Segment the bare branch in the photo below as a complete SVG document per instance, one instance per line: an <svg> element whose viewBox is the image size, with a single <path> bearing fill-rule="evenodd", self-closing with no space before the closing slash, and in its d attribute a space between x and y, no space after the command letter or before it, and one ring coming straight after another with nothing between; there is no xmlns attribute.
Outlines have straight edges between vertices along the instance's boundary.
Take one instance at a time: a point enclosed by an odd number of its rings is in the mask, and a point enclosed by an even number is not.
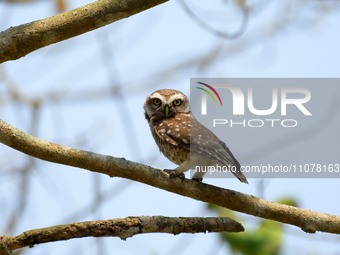
<svg viewBox="0 0 340 255"><path fill-rule="evenodd" d="M214 204L237 211L272 220L297 226L307 233L314 233L318 231L340 234L340 217L328 214L315 212L308 210L267 201L254 196L244 194L234 191L220 188L210 185L186 179L182 180L179 178L170 178L168 174L163 171L141 164L129 161L122 158L117 158L75 149L44 141L23 132L0 120L0 142L5 144L28 155L48 161L86 169L94 172L106 174L112 177L121 177L147 184L165 190L202 201Z"/></svg>
<svg viewBox="0 0 340 255"><path fill-rule="evenodd" d="M0 33L0 63L10 60L18 59L37 49L74 37L114 22L138 13L168 1L169 0L148 0L144 1L126 0L99 0L78 8L51 17L10 28Z"/></svg>
<svg viewBox="0 0 340 255"><path fill-rule="evenodd" d="M172 234L189 233L224 232L239 232L244 231L243 225L229 218L223 217L193 218L195 217L178 217L180 218L157 216L148 217L146 216L140 217L129 217L121 219L116 219L92 221L74 223L54 226L26 231L14 237L6 236L2 236L2 247L6 247L9 251L25 247L32 247L37 244L87 237L102 237L115 236L125 240L129 237L139 234L148 233L168 233Z"/></svg>

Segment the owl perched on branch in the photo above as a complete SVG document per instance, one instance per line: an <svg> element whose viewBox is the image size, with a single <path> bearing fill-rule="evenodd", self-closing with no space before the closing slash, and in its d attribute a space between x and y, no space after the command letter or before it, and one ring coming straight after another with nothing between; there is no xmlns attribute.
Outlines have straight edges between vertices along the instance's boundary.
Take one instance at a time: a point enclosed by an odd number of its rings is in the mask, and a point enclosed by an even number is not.
<svg viewBox="0 0 340 255"><path fill-rule="evenodd" d="M171 89L162 89L154 92L148 96L144 105L145 116L149 124L153 136L160 150L169 160L179 166L173 170L165 170L172 176L179 176L184 177L184 172L197 166L212 166L216 165L232 167L232 172L241 182L248 183L246 178L240 170L240 165L224 142L223 142L207 128L190 116L189 100L182 92ZM196 172L192 178L201 181L205 172Z"/></svg>

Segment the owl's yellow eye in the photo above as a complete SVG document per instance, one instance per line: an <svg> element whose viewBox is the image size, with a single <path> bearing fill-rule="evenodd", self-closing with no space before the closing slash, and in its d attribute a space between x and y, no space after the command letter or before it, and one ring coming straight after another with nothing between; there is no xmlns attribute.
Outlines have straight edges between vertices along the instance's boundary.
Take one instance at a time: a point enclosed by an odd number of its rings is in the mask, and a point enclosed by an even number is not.
<svg viewBox="0 0 340 255"><path fill-rule="evenodd" d="M181 99L177 99L173 101L173 105L176 106L180 106L182 104L182 100Z"/></svg>
<svg viewBox="0 0 340 255"><path fill-rule="evenodd" d="M161 100L158 98L154 98L153 101L152 101L155 106L160 106L161 104Z"/></svg>

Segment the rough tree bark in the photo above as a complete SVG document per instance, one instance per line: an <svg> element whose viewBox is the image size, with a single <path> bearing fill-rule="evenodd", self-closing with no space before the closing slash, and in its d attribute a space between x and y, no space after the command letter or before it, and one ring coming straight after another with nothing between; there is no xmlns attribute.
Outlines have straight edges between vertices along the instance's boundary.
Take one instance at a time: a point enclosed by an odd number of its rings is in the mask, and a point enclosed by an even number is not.
<svg viewBox="0 0 340 255"><path fill-rule="evenodd" d="M223 232L237 232L244 231L243 225L229 218L210 217L206 218L192 217L181 217L177 218L172 217L154 216L150 217L144 216L139 217L131 217L120 219L101 220L82 222L60 225L37 229L28 230L16 236L0 236L0 255L7 254L16 249L22 248L27 246L32 247L37 244L87 237L118 237L124 240L137 234L150 233L168 233L172 234L187 233Z"/></svg>
<svg viewBox="0 0 340 255"><path fill-rule="evenodd" d="M192 180L176 178L170 178L169 174L142 164L129 161L123 158L116 158L111 156L103 155L59 145L54 143L44 141L23 132L1 120L0 121L0 142L7 145L28 155L44 160L85 169L95 172L105 174L111 177L121 177L136 181L181 195L193 198L202 201L218 205L229 209L280 222L297 226L307 233L314 233L318 231L340 234L340 217L335 215L326 214L267 201L254 196L197 182Z"/></svg>
<svg viewBox="0 0 340 255"><path fill-rule="evenodd" d="M0 33L0 63L10 60L14 60L22 57L38 49L82 34L130 16L139 13L169 0L146 0L142 1L128 0L99 0L78 8L47 18L10 28Z"/></svg>

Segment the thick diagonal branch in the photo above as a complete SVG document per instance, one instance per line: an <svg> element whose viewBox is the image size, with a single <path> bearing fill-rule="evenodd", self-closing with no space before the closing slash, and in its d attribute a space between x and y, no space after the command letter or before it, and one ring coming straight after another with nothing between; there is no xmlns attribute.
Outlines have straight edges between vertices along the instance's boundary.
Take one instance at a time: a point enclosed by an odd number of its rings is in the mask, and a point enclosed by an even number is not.
<svg viewBox="0 0 340 255"><path fill-rule="evenodd" d="M102 237L115 236L124 240L129 237L139 234L148 233L168 233L172 234L189 233L224 232L239 232L244 231L243 225L229 218L219 218L211 217L205 218L183 217L176 218L176 217L153 216L151 217L143 216L141 217L131 217L120 219L116 219L92 221L67 224L38 229L28 230L16 236L1 236L0 241L9 251L29 246L31 247L37 244L87 237Z"/></svg>
<svg viewBox="0 0 340 255"><path fill-rule="evenodd" d="M146 0L142 1L130 0L99 0L79 8L47 18L10 28L0 33L0 63L10 60L14 60L24 56L31 52L48 45L53 44L90 31L138 13L168 1L169 0Z"/></svg>
<svg viewBox="0 0 340 255"><path fill-rule="evenodd" d="M122 158L117 158L75 149L44 141L23 132L0 120L0 142L24 153L43 160L76 167L86 169L94 172L106 174L112 177L122 177L150 185L165 190L202 201L214 204L237 211L297 226L306 232L311 233L318 231L340 234L340 217L333 215L321 213L267 201L254 196L244 194L234 191L220 188L210 185L186 179L182 180L178 178L170 178L168 174L163 171L141 164L129 161Z"/></svg>

